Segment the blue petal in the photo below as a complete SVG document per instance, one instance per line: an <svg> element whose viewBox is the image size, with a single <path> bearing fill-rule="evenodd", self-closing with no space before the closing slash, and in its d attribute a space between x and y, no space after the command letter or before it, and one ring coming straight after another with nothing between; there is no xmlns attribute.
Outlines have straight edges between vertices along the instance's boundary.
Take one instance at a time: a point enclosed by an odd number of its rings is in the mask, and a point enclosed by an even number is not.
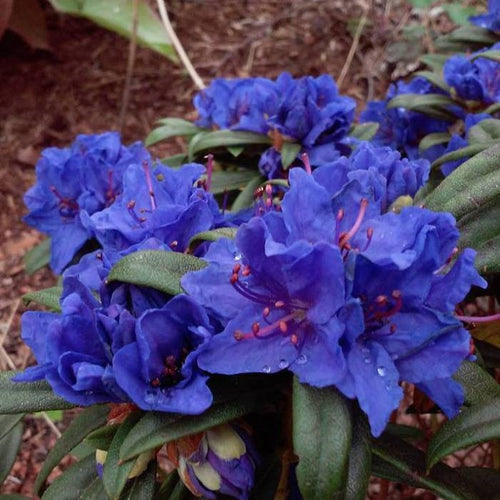
<svg viewBox="0 0 500 500"><path fill-rule="evenodd" d="M464 401L464 393L460 384L450 378L445 378L443 379L436 379L416 384L417 388L425 393L438 405L448 418L452 418L457 415Z"/></svg>

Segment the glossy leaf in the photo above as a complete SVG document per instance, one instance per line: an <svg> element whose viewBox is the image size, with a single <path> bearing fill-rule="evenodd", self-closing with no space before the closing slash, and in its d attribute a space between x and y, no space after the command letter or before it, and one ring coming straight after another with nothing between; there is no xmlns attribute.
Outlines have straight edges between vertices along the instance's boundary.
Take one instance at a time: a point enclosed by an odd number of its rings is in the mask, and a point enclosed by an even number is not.
<svg viewBox="0 0 500 500"><path fill-rule="evenodd" d="M280 153L281 151L281 161L282 165L285 170L292 165L292 164L296 159L302 147L301 144L292 143L288 142L285 142L282 147Z"/></svg>
<svg viewBox="0 0 500 500"><path fill-rule="evenodd" d="M50 485L44 493L42 497L43 500L74 500L80 497L91 483L97 478L97 472L95 456L96 455L92 454L78 462L69 468Z"/></svg>
<svg viewBox="0 0 500 500"><path fill-rule="evenodd" d="M358 139L362 141L368 141L372 139L376 134L379 127L379 123L373 122L365 122L367 123L358 124L353 127L348 136Z"/></svg>
<svg viewBox="0 0 500 500"><path fill-rule="evenodd" d="M23 428L24 427L22 422L18 422L11 430L0 439L0 485L1 485L9 473L15 461L22 440Z"/></svg>
<svg viewBox="0 0 500 500"><path fill-rule="evenodd" d="M90 0L49 0L54 8L62 12L86 18L105 28L128 38L132 35L134 9L132 0ZM145 0L139 0L138 9L137 32L137 42L160 53L173 61L177 61L176 53L166 32L160 20Z"/></svg>
<svg viewBox="0 0 500 500"><path fill-rule="evenodd" d="M63 290L61 286L54 286L44 289L30 292L22 296L24 304L27 305L33 302L47 307L50 311L61 312L60 302L60 298Z"/></svg>
<svg viewBox="0 0 500 500"><path fill-rule="evenodd" d="M429 468L446 456L461 449L490 440L500 438L500 396L483 402L465 409L457 416L444 424L438 432L433 437L428 447L427 454L427 464Z"/></svg>
<svg viewBox="0 0 500 500"><path fill-rule="evenodd" d="M465 405L474 405L482 403L496 397L500 397L500 387L492 377L480 366L476 363L468 361L464 361L456 373L453 378L462 385L465 393Z"/></svg>
<svg viewBox="0 0 500 500"><path fill-rule="evenodd" d="M254 196L255 190L263 183L264 179L261 175L257 175L251 179L238 195L233 204L231 208L232 212L237 212L246 208L251 207L254 201Z"/></svg>
<svg viewBox="0 0 500 500"><path fill-rule="evenodd" d="M444 132L439 132L437 133L432 133L427 135L420 141L419 146L419 150L421 153L436 145L446 144L450 141L451 137L450 133Z"/></svg>
<svg viewBox="0 0 500 500"><path fill-rule="evenodd" d="M161 126L154 129L152 131L145 140L145 145L150 146L164 140L178 136L192 136L203 130L191 122L180 118L166 118L159 121Z"/></svg>
<svg viewBox="0 0 500 500"><path fill-rule="evenodd" d="M188 153L190 159L202 151L210 151L216 148L232 146L241 146L249 144L271 144L271 140L268 136L251 132L226 130L216 130L218 131L204 132L200 133L193 137L189 144Z"/></svg>
<svg viewBox="0 0 500 500"><path fill-rule="evenodd" d="M108 277L108 282L118 281L152 288L171 295L176 295L183 292L180 284L180 280L187 272L199 270L207 266L206 262L191 255L174 252L167 252L154 250L136 252L128 255L123 258L112 268Z"/></svg>
<svg viewBox="0 0 500 500"><path fill-rule="evenodd" d="M216 241L222 238L234 239L238 228L227 227L223 227L208 231L201 232L193 236L189 243L189 247L195 242L212 241L210 242Z"/></svg>
<svg viewBox="0 0 500 500"><path fill-rule="evenodd" d="M118 499L135 464L135 460L121 461L119 455L121 446L137 422L141 415L138 411L130 414L117 430L107 454L103 469L103 483L108 496L112 499Z"/></svg>
<svg viewBox="0 0 500 500"><path fill-rule="evenodd" d="M165 443L182 437L191 434L203 431L209 428L240 417L260 407L262 395L248 394L236 400L213 406L203 414L195 416L181 416L177 414L171 414L156 412L149 412L145 414L125 439L121 447L120 456L122 460L127 460L144 452L152 449Z"/></svg>
<svg viewBox="0 0 500 500"><path fill-rule="evenodd" d="M331 387L319 389L301 383L294 379L293 394L293 444L295 454L300 458L296 471L299 488L305 500L322 500L328 498L342 497L346 484L349 462L349 453L352 436L352 426L350 410L346 399Z"/></svg>
<svg viewBox="0 0 500 500"><path fill-rule="evenodd" d="M51 252L51 239L47 238L26 253L23 259L25 267L26 273L30 275L34 273L45 266L49 264L50 260Z"/></svg>
<svg viewBox="0 0 500 500"><path fill-rule="evenodd" d="M6 414L31 413L40 411L66 409L73 408L74 406L55 394L49 384L44 381L40 381L27 383L23 382L12 382L11 378L19 372L8 371L0 373L0 404L0 414Z"/></svg>
<svg viewBox="0 0 500 500"><path fill-rule="evenodd" d="M7 434L21 421L25 414L19 413L21 414L16 414L0 415L0 440Z"/></svg>
<svg viewBox="0 0 500 500"><path fill-rule="evenodd" d="M78 414L55 444L48 454L39 473L35 482L34 490L38 495L45 481L51 472L64 457L80 444L87 434L104 424L110 408L107 405L91 406Z"/></svg>

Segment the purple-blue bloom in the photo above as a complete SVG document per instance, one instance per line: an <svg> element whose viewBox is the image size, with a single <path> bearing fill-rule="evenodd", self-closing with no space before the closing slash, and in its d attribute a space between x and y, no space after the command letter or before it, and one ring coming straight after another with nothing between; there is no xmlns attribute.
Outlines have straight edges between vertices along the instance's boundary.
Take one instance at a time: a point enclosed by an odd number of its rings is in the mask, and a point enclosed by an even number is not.
<svg viewBox="0 0 500 500"><path fill-rule="evenodd" d="M109 132L98 135L79 135L69 149L49 148L43 151L41 158L36 166L37 182L24 196L29 212L24 219L28 224L49 235L52 239L51 266L58 274L68 265L87 240L93 237L93 231L84 225L82 219L113 204L122 191L122 181L123 173L129 165L149 159L149 154L139 142L128 147L122 146L119 133Z"/></svg>
<svg viewBox="0 0 500 500"><path fill-rule="evenodd" d="M212 245L205 257L209 264L205 269L185 276L182 281L184 289L222 323L224 329L207 343L199 357L200 367L209 372L228 374L247 372L274 373L288 368L303 382L319 387L334 385L348 397L357 399L369 418L373 434L379 436L402 396L400 381L412 382L431 395L447 415L456 414L463 399L461 388L450 378L469 353L469 335L454 314L455 305L463 299L471 285L485 286L473 266L474 252L468 249L451 265L458 234L453 217L414 207L406 208L399 214L382 214L365 181L353 179L335 192L332 185L326 188L300 168L290 171L290 189L283 199L281 212L270 212L241 226L234 241L220 240Z"/></svg>
<svg viewBox="0 0 500 500"><path fill-rule="evenodd" d="M488 13L480 15L474 16L469 17L469 22L479 27L484 28L491 31L500 31L500 0L488 0Z"/></svg>

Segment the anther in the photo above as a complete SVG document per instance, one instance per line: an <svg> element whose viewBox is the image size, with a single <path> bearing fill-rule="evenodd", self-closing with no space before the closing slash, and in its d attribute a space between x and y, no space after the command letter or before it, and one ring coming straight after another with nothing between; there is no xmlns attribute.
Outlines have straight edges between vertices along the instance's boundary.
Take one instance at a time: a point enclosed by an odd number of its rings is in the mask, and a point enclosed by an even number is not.
<svg viewBox="0 0 500 500"><path fill-rule="evenodd" d="M302 153L301 158L304 164L304 167L307 173L311 176L312 172L310 161L308 156L307 153Z"/></svg>
<svg viewBox="0 0 500 500"><path fill-rule="evenodd" d="M231 275L230 282L231 284L235 284L238 280L238 274L234 273Z"/></svg>
<svg viewBox="0 0 500 500"><path fill-rule="evenodd" d="M156 379L151 380L151 386L155 387L159 387L161 384L161 382L159 378L154 378Z"/></svg>
<svg viewBox="0 0 500 500"><path fill-rule="evenodd" d="M249 266L247 265L245 265L242 272L242 275L245 277L249 276L251 274L251 270Z"/></svg>
<svg viewBox="0 0 500 500"><path fill-rule="evenodd" d="M282 333L286 333L288 330L288 326L286 322L284 321L280 321L279 324L279 328Z"/></svg>
<svg viewBox="0 0 500 500"><path fill-rule="evenodd" d="M252 325L252 332L256 335L260 330L260 326L258 322L254 322Z"/></svg>
<svg viewBox="0 0 500 500"><path fill-rule="evenodd" d="M238 263L234 265L233 270L233 274L238 274L240 272L241 268L241 264Z"/></svg>
<svg viewBox="0 0 500 500"><path fill-rule="evenodd" d="M290 342L291 340L292 344L296 346L298 343L298 336L296 334L292 334L290 337Z"/></svg>
<svg viewBox="0 0 500 500"><path fill-rule="evenodd" d="M279 300L274 303L274 305L275 307L279 309L279 308L283 308L285 306L285 302L281 300Z"/></svg>
<svg viewBox="0 0 500 500"><path fill-rule="evenodd" d="M269 198L270 197L272 196L272 192L273 190L271 184L266 184L265 189L266 194Z"/></svg>
<svg viewBox="0 0 500 500"><path fill-rule="evenodd" d="M262 196L264 192L264 188L261 186L254 191L254 198L258 198Z"/></svg>
<svg viewBox="0 0 500 500"><path fill-rule="evenodd" d="M265 307L263 310L263 316L264 318L268 317L270 313L270 309L269 307Z"/></svg>
<svg viewBox="0 0 500 500"><path fill-rule="evenodd" d="M244 333L240 330L236 330L233 334L235 340L239 341L243 339L244 337Z"/></svg>
<svg viewBox="0 0 500 500"><path fill-rule="evenodd" d="M169 245L169 246L171 249L175 249L178 245L178 241L176 240L172 241Z"/></svg>

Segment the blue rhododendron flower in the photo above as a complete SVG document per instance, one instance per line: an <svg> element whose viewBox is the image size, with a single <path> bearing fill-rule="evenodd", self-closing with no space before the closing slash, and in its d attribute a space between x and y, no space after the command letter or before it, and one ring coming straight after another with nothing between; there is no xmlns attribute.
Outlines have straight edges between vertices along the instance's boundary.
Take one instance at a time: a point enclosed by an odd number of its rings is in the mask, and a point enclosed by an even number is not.
<svg viewBox="0 0 500 500"><path fill-rule="evenodd" d="M469 17L469 22L475 25L488 30L498 32L496 31L500 31L500 0L488 0L488 13L480 15L474 16Z"/></svg>
<svg viewBox="0 0 500 500"><path fill-rule="evenodd" d="M413 111L402 108L387 108L388 102L398 95L405 94L418 94L422 95L441 92L424 78L416 77L407 84L401 81L390 86L385 100L368 102L366 109L360 114L360 122L374 122L380 124L377 132L371 142L378 146L388 146L403 153L410 159L417 159L422 157L432 161L443 154L444 146L436 146L427 150L424 156L420 154L418 148L421 139L431 133L446 132L450 123Z"/></svg>
<svg viewBox="0 0 500 500"><path fill-rule="evenodd" d="M334 385L348 397L357 399L369 418L373 434L379 435L402 398L401 381L412 382L432 396L447 415L456 414L463 399L461 387L450 378L469 353L469 335L454 314L454 308L473 285L486 285L473 268L474 251L467 250L451 265L458 234L453 217L414 207L406 208L399 214L392 213L380 214L380 207L373 197L378 187L369 190L365 179L352 179L332 196L333 186L326 188L300 168L290 171L291 188L284 197L280 212L272 211L241 226L234 241L220 240L211 246L205 257L209 264L205 269L185 276L181 282L188 294L206 308L225 328L209 340L199 356L199 367L213 373L231 374L247 372L274 373L288 368L304 383L319 387Z"/></svg>
<svg viewBox="0 0 500 500"><path fill-rule="evenodd" d="M460 98L466 100L478 101L485 104L497 103L500 99L500 63L489 59L479 57L471 61L471 57L480 55L486 49L474 53L470 56L456 55L449 58L445 63L443 70L445 81ZM487 50L499 50L500 44L499 42Z"/></svg>
<svg viewBox="0 0 500 500"><path fill-rule="evenodd" d="M66 149L52 148L45 149L36 167L37 182L26 194L24 199L29 211L24 219L28 224L49 235L52 239L51 266L58 274L69 264L77 252L93 235L92 230L83 224L82 219L113 204L122 191L122 181L123 173L129 165L149 159L149 154L139 142L128 147L122 146L119 133L110 132L98 135L79 135L71 147Z"/></svg>

